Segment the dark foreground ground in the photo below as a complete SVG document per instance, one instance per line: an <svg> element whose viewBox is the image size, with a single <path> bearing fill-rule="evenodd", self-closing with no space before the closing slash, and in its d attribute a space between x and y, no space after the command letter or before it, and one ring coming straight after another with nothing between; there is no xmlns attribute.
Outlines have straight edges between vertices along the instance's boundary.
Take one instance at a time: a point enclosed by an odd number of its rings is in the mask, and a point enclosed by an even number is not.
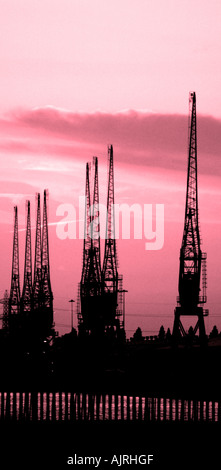
<svg viewBox="0 0 221 470"><path fill-rule="evenodd" d="M99 422L67 423L63 422L45 423L3 423L0 428L0 469L61 469L88 470L97 468L101 470L122 468L123 470L135 468L146 469L148 464L132 463L119 466L115 463L110 463L115 454L118 459L120 455L127 454L133 457L141 455L153 455L153 460L149 464L164 468L178 468L220 468L221 456L220 449L221 426L216 423L167 423ZM68 464L68 457L74 457L74 453L82 457L98 456L102 458L100 465L96 467L92 463L82 464Z"/></svg>
<svg viewBox="0 0 221 470"><path fill-rule="evenodd" d="M105 344L76 344L70 336L65 343L59 344L55 351L43 354L23 356L19 349L8 347L8 356L5 352L5 344L0 349L0 386L2 391L25 390L105 392L178 398L204 400L221 400L221 337L209 343L208 347L193 346L188 344L175 348L169 345L151 344L129 344L111 349ZM112 458L125 454L129 455L133 458L140 455L153 455L153 460L149 464L164 468L221 468L221 423L165 422L135 422L129 421L79 422L0 422L0 470L21 469L59 469L90 470L96 468L100 470L133 469L145 469L148 464L134 463L119 466L110 463ZM102 457L100 465L96 467L91 461L86 464L68 464L69 457L76 455L83 457Z"/></svg>
<svg viewBox="0 0 221 470"><path fill-rule="evenodd" d="M72 391L129 394L203 400L221 400L221 336L213 340L209 340L208 345L184 343L178 346L164 342L156 341L112 344L105 340L100 342L93 340L79 341L70 334L58 340L54 346L45 350L35 344L29 353L22 348L23 343L18 336L17 342L9 339L4 343L0 341L0 391Z"/></svg>

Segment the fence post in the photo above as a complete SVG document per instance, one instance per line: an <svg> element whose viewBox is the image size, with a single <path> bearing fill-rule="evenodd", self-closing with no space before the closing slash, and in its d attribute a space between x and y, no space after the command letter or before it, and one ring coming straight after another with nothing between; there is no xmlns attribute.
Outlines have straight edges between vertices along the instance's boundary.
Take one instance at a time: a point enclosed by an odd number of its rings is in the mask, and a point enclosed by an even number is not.
<svg viewBox="0 0 221 470"><path fill-rule="evenodd" d="M213 399L212 404L212 422L215 422L215 402Z"/></svg>
<svg viewBox="0 0 221 470"><path fill-rule="evenodd" d="M200 404L200 421L203 421L204 417L204 403L201 399Z"/></svg>
<svg viewBox="0 0 221 470"><path fill-rule="evenodd" d="M209 402L210 401L206 400L206 421L209 421Z"/></svg>
<svg viewBox="0 0 221 470"><path fill-rule="evenodd" d="M48 391L47 390L46 397L46 418L49 422L50 418L50 395Z"/></svg>
<svg viewBox="0 0 221 470"><path fill-rule="evenodd" d="M155 400L153 396L151 399L151 412L152 416L150 417L152 417L152 421L155 421L156 420L155 405Z"/></svg>
<svg viewBox="0 0 221 470"><path fill-rule="evenodd" d="M119 395L115 394L115 420L118 420L118 396Z"/></svg>
<svg viewBox="0 0 221 470"><path fill-rule="evenodd" d="M121 395L121 419L123 422L124 418L124 397L122 393Z"/></svg>
<svg viewBox="0 0 221 470"><path fill-rule="evenodd" d="M59 421L62 421L62 393L59 389L59 411L58 415L59 417Z"/></svg>
<svg viewBox="0 0 221 470"><path fill-rule="evenodd" d="M138 414L138 418L141 422L142 418L142 398L143 397L139 396L139 401Z"/></svg>
<svg viewBox="0 0 221 470"><path fill-rule="evenodd" d="M52 397L52 420L55 421L56 421L56 392L53 392Z"/></svg>
<svg viewBox="0 0 221 470"><path fill-rule="evenodd" d="M41 390L40 395L40 421L43 421L44 419L44 404L43 400L44 398L44 394Z"/></svg>
<svg viewBox="0 0 221 470"><path fill-rule="evenodd" d="M130 398L128 394L127 396L127 419L129 422L130 418Z"/></svg>
<svg viewBox="0 0 221 470"><path fill-rule="evenodd" d="M65 390L65 421L68 421L68 394Z"/></svg>
<svg viewBox="0 0 221 470"><path fill-rule="evenodd" d="M176 413L176 421L179 421L179 401L176 397L175 403Z"/></svg>
<svg viewBox="0 0 221 470"><path fill-rule="evenodd" d="M99 393L97 393L96 398L96 420L100 421L98 420L100 420L100 416L101 400L101 394Z"/></svg>
<svg viewBox="0 0 221 470"><path fill-rule="evenodd" d="M172 422L173 420L173 401L171 397L169 399L169 421Z"/></svg>
<svg viewBox="0 0 221 470"><path fill-rule="evenodd" d="M136 420L136 397L137 396L133 395L132 408L132 412L133 420Z"/></svg>
<svg viewBox="0 0 221 470"><path fill-rule="evenodd" d="M16 392L13 392L13 411L12 413L14 414L12 416L14 421L15 420L17 419L17 399Z"/></svg>
<svg viewBox="0 0 221 470"><path fill-rule="evenodd" d="M76 404L75 397L73 392L71 392L70 401L70 419L72 420L76 420Z"/></svg>
<svg viewBox="0 0 221 470"><path fill-rule="evenodd" d="M9 420L10 420L11 416L10 415L10 392L7 392L6 397L6 419Z"/></svg>
<svg viewBox="0 0 221 470"><path fill-rule="evenodd" d="M19 420L23 420L23 416L24 418L23 413L23 394L21 391L19 394Z"/></svg>
<svg viewBox="0 0 221 470"><path fill-rule="evenodd" d="M1 392L1 420L3 421L5 417L4 414L4 402L5 404L4 396L4 392Z"/></svg>
<svg viewBox="0 0 221 470"><path fill-rule="evenodd" d="M144 412L144 419L147 420L149 419L148 412L148 398L149 397L145 396L145 403L144 407L145 405Z"/></svg>
<svg viewBox="0 0 221 470"><path fill-rule="evenodd" d="M112 394L109 394L108 399L108 406L109 410L107 411L109 411L108 416L109 416L109 420L112 420Z"/></svg>
<svg viewBox="0 0 221 470"><path fill-rule="evenodd" d="M89 404L88 402L89 410L89 414L90 420L92 420L93 422L94 418L94 398L92 393L89 393L88 400L89 398Z"/></svg>
<svg viewBox="0 0 221 470"><path fill-rule="evenodd" d="M221 401L219 401L218 404L218 422L220 422L221 420Z"/></svg>
<svg viewBox="0 0 221 470"><path fill-rule="evenodd" d="M106 400L106 396L107 395L103 394L102 399L102 410L103 420L105 420L105 410Z"/></svg>
<svg viewBox="0 0 221 470"><path fill-rule="evenodd" d="M85 392L83 392L82 397L82 417L84 420L87 419L87 413L86 400L86 396Z"/></svg>

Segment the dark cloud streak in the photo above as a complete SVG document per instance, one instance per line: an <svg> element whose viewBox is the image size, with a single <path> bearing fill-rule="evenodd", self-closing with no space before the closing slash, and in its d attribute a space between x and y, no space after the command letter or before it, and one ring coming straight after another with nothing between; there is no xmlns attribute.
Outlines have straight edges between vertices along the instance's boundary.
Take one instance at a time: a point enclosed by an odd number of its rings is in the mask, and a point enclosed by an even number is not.
<svg viewBox="0 0 221 470"><path fill-rule="evenodd" d="M97 112L93 114L82 114L68 112L51 107L46 107L30 110L22 110L12 113L8 120L0 121L0 129L3 139L0 143L0 148L5 151L18 152L24 151L38 153L46 152L50 156L78 157L85 153L85 143L89 154L91 148L104 149L109 142L117 148L119 161L137 165L143 165L175 169L185 169L188 149L188 117L182 115L156 114L131 111L113 114L108 114ZM197 120L198 140L198 150L200 161L200 169L202 173L221 174L220 156L221 152L221 121L209 116L198 116ZM9 134L8 139L4 142L4 131ZM12 139L15 134L17 141ZM82 153L80 148L82 144Z"/></svg>

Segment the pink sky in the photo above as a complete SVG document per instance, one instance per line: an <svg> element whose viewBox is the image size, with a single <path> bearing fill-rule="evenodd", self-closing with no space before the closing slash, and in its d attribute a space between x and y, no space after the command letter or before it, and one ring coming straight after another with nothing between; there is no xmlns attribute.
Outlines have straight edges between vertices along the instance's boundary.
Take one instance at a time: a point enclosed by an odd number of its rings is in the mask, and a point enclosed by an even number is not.
<svg viewBox="0 0 221 470"><path fill-rule="evenodd" d="M110 2L99 0L2 0L1 5L0 32L0 52L1 74L0 101L3 110L20 106L31 107L49 105L66 108L73 111L93 111L98 109L106 112L128 109L147 109L156 112L173 112L186 113L186 96L190 90L196 90L199 103L198 112L221 116L221 99L219 91L221 74L220 59L220 36L221 6L219 0L138 0L114 0Z"/></svg>
<svg viewBox="0 0 221 470"><path fill-rule="evenodd" d="M140 324L147 334L158 330L161 324L171 327L177 292L179 262L178 258L183 229L187 157L188 94L190 90L196 91L198 120L199 203L203 248L208 254L208 306L211 312L206 325L209 331L215 322L221 330L220 297L221 269L220 265L221 193L221 95L219 91L221 80L220 52L221 40L220 30L221 6L219 1L146 1L120 0L109 2L98 0L43 0L6 0L1 3L0 38L1 85L0 90L0 221L1 245L0 296L10 285L12 238L13 204L18 204L19 226L22 230L25 225L25 200L30 197L33 225L35 213L35 192L48 188L49 198L51 273L55 302L55 317L57 329L62 333L70 329L70 314L68 300L77 296L77 284L81 276L82 241L59 240L56 235L56 209L61 202L77 204L78 196L84 193L85 163L95 155L99 157L100 200L106 202L107 165L106 161L107 145L111 142L114 147L116 203L160 203L165 205L165 241L163 249L158 252L144 251L144 240L118 241L120 271L125 279L128 334ZM20 253L21 279L23 272L24 231L20 231Z"/></svg>

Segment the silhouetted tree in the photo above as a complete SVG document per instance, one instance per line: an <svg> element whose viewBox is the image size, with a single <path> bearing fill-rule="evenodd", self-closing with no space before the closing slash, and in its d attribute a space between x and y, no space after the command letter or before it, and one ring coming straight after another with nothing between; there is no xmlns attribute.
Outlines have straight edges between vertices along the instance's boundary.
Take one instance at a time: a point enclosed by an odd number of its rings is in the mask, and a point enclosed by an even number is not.
<svg viewBox="0 0 221 470"><path fill-rule="evenodd" d="M73 326L71 333L74 338L77 338L77 331Z"/></svg>
<svg viewBox="0 0 221 470"><path fill-rule="evenodd" d="M192 326L191 325L188 331L188 335L189 339L193 339L195 336L194 331Z"/></svg>
<svg viewBox="0 0 221 470"><path fill-rule="evenodd" d="M126 340L126 333L124 329L120 329L117 334L117 337L119 341L125 342Z"/></svg>
<svg viewBox="0 0 221 470"><path fill-rule="evenodd" d="M209 336L210 338L214 338L218 336L218 330L216 326L215 324Z"/></svg>
<svg viewBox="0 0 221 470"><path fill-rule="evenodd" d="M140 327L138 327L135 332L133 336L133 339L136 341L141 341L143 340L142 331Z"/></svg>
<svg viewBox="0 0 221 470"><path fill-rule="evenodd" d="M166 339L168 342L171 338L171 333L170 328L168 328L166 334Z"/></svg>
<svg viewBox="0 0 221 470"><path fill-rule="evenodd" d="M164 341L165 339L165 330L163 325L161 325L158 336L160 341Z"/></svg>

